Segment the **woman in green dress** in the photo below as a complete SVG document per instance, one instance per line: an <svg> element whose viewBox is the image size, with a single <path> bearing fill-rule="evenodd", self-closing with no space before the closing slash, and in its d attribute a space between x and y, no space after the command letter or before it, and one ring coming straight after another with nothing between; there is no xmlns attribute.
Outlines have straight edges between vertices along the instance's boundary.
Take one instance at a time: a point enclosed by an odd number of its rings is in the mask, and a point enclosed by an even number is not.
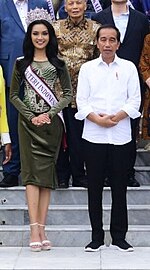
<svg viewBox="0 0 150 270"><path fill-rule="evenodd" d="M35 11L30 11L28 15L28 27L23 46L24 57L16 60L14 68L10 92L10 100L19 112L19 136L21 163L21 174L23 183L26 187L26 193L30 223L30 245L31 251L36 251L47 250L51 248L51 243L47 239L45 233L45 226L50 197L50 190L55 188L57 185L55 169L55 165L57 156L61 142L64 128L61 110L69 104L72 99L72 92L69 74L64 61L57 57L58 49L57 41L54 30L50 22L49 15L43 10L36 9ZM62 89L62 94L58 98L55 89L56 79L57 81L59 78ZM24 83L24 96L22 100L19 95L20 85ZM44 20L42 19L44 15Z"/></svg>

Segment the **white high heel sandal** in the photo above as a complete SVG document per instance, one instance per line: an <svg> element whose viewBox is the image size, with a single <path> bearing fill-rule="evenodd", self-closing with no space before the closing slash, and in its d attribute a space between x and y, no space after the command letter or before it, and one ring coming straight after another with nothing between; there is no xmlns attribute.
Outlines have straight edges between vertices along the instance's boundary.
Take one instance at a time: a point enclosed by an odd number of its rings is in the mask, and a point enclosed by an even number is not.
<svg viewBox="0 0 150 270"><path fill-rule="evenodd" d="M42 243L38 241L36 242L30 242L29 246L31 251L33 252L37 252L41 251L42 247ZM30 224L30 226L38 226L38 223L37 222L35 223Z"/></svg>
<svg viewBox="0 0 150 270"><path fill-rule="evenodd" d="M42 241L41 244L42 244L41 249L46 251L51 249L52 247L52 245L50 241L46 239ZM41 224L37 224L41 227L45 227L45 225Z"/></svg>

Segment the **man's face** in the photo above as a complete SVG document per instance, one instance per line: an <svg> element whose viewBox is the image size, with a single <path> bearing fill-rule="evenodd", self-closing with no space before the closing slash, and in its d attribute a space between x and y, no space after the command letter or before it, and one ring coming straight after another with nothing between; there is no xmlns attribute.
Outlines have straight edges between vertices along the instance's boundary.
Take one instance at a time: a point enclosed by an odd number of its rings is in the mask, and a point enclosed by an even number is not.
<svg viewBox="0 0 150 270"><path fill-rule="evenodd" d="M117 40L117 33L115 29L111 28L104 28L99 31L99 37L97 41L97 47L99 50L102 56L103 61L107 63L108 64L112 62L113 62L115 55L116 52L119 47L120 43Z"/></svg>
<svg viewBox="0 0 150 270"><path fill-rule="evenodd" d="M67 12L70 17L71 18L75 19L79 19L83 17L84 13L84 12L86 9L86 1L84 0L66 0L65 7L66 12Z"/></svg>

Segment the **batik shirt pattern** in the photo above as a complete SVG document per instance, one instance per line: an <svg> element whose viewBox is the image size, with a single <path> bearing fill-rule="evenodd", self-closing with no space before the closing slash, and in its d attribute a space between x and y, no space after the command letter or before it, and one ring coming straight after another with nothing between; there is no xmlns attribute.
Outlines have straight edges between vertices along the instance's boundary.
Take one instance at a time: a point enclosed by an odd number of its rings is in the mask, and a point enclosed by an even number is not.
<svg viewBox="0 0 150 270"><path fill-rule="evenodd" d="M76 25L72 22L70 18L66 18L68 19L60 20L56 21L53 25L55 29L56 35L58 40L60 56L64 59L68 67L68 69L70 73L72 86L73 88L73 100L71 104L72 107L76 107L76 94L78 75L81 65L86 62L93 59L94 57L94 53L96 49L96 32L100 25L96 22L85 18L77 25Z"/></svg>

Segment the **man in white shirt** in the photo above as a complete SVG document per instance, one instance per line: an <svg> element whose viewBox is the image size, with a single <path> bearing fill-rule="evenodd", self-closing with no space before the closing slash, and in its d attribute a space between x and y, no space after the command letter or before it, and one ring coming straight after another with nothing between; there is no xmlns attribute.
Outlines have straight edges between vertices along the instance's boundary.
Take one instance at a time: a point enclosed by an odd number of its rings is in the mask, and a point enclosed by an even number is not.
<svg viewBox="0 0 150 270"><path fill-rule="evenodd" d="M132 8L127 4L128 0L111 0L112 5L103 11L93 15L92 19L102 24L112 24L116 26L119 30L121 34L121 43L119 48L117 51L117 55L120 57L133 62L136 66L138 70L138 68L145 37L149 32L149 22L146 16L140 12ZM130 160L130 166L128 172L128 186L135 187L139 187L140 183L136 180L135 175L135 169L134 169L136 158L136 151L137 145L136 143L139 125L139 119L131 119L132 138ZM145 89L142 78L139 73L141 92L141 96L144 96ZM109 176L105 182L105 186L109 186ZM141 109L142 111L142 105Z"/></svg>
<svg viewBox="0 0 150 270"><path fill-rule="evenodd" d="M96 59L83 64L79 74L77 92L77 101L78 111L75 117L79 120L84 120L84 125L82 137L84 140L84 150L88 181L88 199L89 213L92 229L92 241L85 247L85 251L97 251L104 246L104 235L102 217L102 196L103 186L106 170L109 169L110 177L110 182L112 194L112 204L111 217L110 232L112 239L112 247L125 251L133 251L133 247L126 242L125 238L128 227L126 195L128 176L129 159L130 153L131 133L130 118L134 119L140 116L139 108L141 99L140 94L140 90L138 74L136 68L132 62L117 57L116 52L120 44L120 32L114 25L102 25L97 32L97 46L100 52L100 57Z"/></svg>

